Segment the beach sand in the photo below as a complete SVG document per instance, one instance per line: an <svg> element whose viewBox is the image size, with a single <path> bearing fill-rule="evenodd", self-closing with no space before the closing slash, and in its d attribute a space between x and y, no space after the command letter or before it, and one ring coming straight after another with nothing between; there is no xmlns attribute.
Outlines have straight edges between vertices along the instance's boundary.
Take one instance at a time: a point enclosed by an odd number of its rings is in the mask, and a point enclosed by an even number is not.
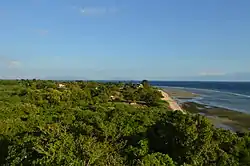
<svg viewBox="0 0 250 166"><path fill-rule="evenodd" d="M197 97L199 97L199 95L191 92L189 91L187 91L183 89L173 88L164 88L164 92L166 92L169 96L180 99L191 99Z"/></svg>
<svg viewBox="0 0 250 166"><path fill-rule="evenodd" d="M169 103L169 106L173 111L178 110L185 114L186 113L180 106L177 102L170 97L170 95L162 90L158 90L162 93L163 98L161 99Z"/></svg>
<svg viewBox="0 0 250 166"><path fill-rule="evenodd" d="M212 106L207 105L203 104L199 104L194 102L185 102L180 105L172 98L179 98L183 99L188 98L194 98L198 96L197 94L193 94L184 90L179 90L165 89L163 90L159 90L162 94L163 98L161 99L169 103L169 105L170 109L174 110L178 110L183 111L181 112L185 114L187 112L195 114L200 114L207 117L214 125L214 126L218 128L222 128L236 132L245 132L250 130L250 115L240 112L223 108Z"/></svg>

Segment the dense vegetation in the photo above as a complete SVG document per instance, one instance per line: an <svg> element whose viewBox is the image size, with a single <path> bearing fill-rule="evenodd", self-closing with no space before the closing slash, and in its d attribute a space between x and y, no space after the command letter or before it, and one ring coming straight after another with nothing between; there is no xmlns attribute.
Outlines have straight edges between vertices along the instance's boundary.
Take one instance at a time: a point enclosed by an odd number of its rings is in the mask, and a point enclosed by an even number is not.
<svg viewBox="0 0 250 166"><path fill-rule="evenodd" d="M112 165L117 166L122 165L157 166L163 165L172 166L176 165L209 166L239 165L243 166L250 165L250 134L234 133L221 129L217 129L204 117L200 115L184 114L178 111L173 112L169 110L167 103L160 101L161 95L157 90L149 85L147 81L143 81L141 86L132 84L85 82L80 81L59 83L51 81L29 80L21 80L17 81L0 81L0 165L7 165Z"/></svg>

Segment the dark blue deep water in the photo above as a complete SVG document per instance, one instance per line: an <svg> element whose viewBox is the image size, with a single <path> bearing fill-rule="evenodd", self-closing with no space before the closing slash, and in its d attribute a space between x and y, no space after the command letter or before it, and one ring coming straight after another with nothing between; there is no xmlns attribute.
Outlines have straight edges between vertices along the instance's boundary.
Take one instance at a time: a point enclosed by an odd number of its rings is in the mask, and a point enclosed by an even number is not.
<svg viewBox="0 0 250 166"><path fill-rule="evenodd" d="M201 95L197 98L188 100L182 100L182 102L191 101L192 101L203 104L214 106L222 107L248 113L250 113L250 82L201 82L179 81L150 81L151 85L157 86L163 88L176 88L181 89L195 93Z"/></svg>
<svg viewBox="0 0 250 166"><path fill-rule="evenodd" d="M155 86L163 86L178 87L202 89L213 90L228 92L241 94L244 95L250 96L250 82L203 82L179 81L152 81L151 84Z"/></svg>

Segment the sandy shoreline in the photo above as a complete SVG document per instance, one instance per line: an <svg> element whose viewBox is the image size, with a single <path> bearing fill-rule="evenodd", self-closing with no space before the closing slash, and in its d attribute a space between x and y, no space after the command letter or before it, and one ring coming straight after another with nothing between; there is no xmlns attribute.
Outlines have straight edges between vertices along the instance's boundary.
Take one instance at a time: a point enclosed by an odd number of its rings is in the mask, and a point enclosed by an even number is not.
<svg viewBox="0 0 250 166"><path fill-rule="evenodd" d="M169 103L169 106L173 111L178 110L185 114L186 113L180 106L177 102L170 97L170 95L162 90L158 90L162 93L163 98L161 99Z"/></svg>
<svg viewBox="0 0 250 166"><path fill-rule="evenodd" d="M194 111L194 110L197 111L196 114L199 114L204 112L204 116L206 116L215 126L215 127L233 131L235 132L238 131L248 131L249 125L244 121L247 121L248 118L244 116L245 115L239 116L243 113L238 113L234 111L230 110L226 110L222 108L215 108L211 107L204 110L203 107L206 108L205 104L198 107L199 104L196 104L190 105L187 103L184 105L182 106L186 109L183 109L171 96L171 92L169 95L169 93L162 90L158 90L162 93L163 98L161 99L169 103L169 106L171 110L178 110L182 112L184 114L186 114L186 111L190 112L190 109ZM211 114L216 111L216 109L219 109L216 114ZM232 115L238 115L236 116L230 116L233 112L234 114ZM210 110L214 110L212 112L208 111ZM191 107L191 108L188 107L192 106Z"/></svg>
<svg viewBox="0 0 250 166"><path fill-rule="evenodd" d="M193 93L189 91L184 90L186 89L181 89L170 87L166 88L164 88L164 92L166 92L169 96L180 99L190 99L195 98L200 96L200 95Z"/></svg>
<svg viewBox="0 0 250 166"><path fill-rule="evenodd" d="M194 102L185 102L181 104L181 106L172 98L179 98L177 97L184 98L191 98L193 94L189 94L192 92L187 92L180 90L176 91L176 90L172 91L172 89L168 90L159 90L162 94L163 98L161 99L169 103L169 106L171 110L178 110L183 111L181 112L185 114L187 112L194 114L200 114L208 118L213 124L216 128L222 128L227 130L243 132L248 131L250 130L250 115L240 112L233 110L220 107L212 106L203 104L199 104Z"/></svg>

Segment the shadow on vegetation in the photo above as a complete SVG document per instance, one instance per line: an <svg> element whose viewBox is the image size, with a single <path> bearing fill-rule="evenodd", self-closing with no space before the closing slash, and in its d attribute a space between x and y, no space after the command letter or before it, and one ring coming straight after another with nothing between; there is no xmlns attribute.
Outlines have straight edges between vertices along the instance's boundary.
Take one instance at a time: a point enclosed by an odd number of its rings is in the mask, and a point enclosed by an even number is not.
<svg viewBox="0 0 250 166"><path fill-rule="evenodd" d="M2 165L6 163L6 159L8 156L8 147L10 144L9 140L3 135L0 135L0 165Z"/></svg>

